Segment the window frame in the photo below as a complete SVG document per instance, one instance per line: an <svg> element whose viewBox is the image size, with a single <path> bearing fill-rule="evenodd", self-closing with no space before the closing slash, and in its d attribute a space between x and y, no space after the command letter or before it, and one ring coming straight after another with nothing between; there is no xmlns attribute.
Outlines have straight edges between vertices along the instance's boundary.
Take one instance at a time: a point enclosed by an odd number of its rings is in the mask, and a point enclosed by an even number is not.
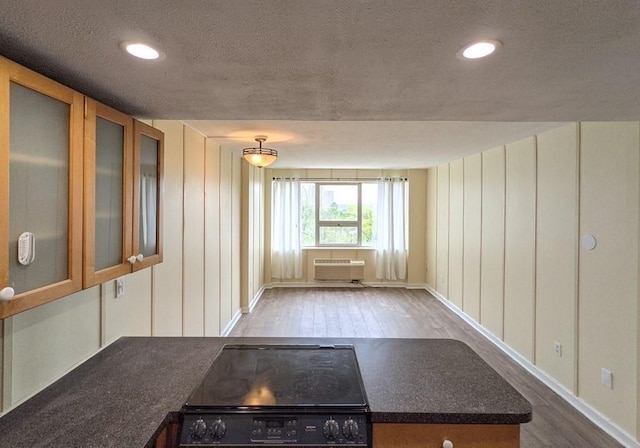
<svg viewBox="0 0 640 448"><path fill-rule="evenodd" d="M325 181L315 182L315 247L361 247L362 237L362 182L344 182L340 181L336 182ZM353 186L357 186L357 221L324 221L320 219L320 190L322 186L327 186L329 185L334 186L338 185ZM355 227L357 230L357 242L353 244L320 243L320 229L323 228L338 227Z"/></svg>

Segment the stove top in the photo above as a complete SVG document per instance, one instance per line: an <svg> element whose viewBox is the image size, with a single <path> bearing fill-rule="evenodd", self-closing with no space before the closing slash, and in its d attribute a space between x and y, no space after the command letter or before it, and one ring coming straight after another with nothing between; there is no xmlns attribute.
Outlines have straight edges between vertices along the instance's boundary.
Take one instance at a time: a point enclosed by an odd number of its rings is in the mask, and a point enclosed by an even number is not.
<svg viewBox="0 0 640 448"><path fill-rule="evenodd" d="M241 408L248 407L273 408L344 407L363 407L367 404L355 352L352 346L328 346L306 345L285 346L281 345L258 346L250 345L226 345L214 362L203 381L192 394L185 405L188 408L219 407Z"/></svg>
<svg viewBox="0 0 640 448"><path fill-rule="evenodd" d="M349 345L324 346L316 345L225 345L203 380L190 396L182 409L183 418L179 447L219 447L258 446L265 447L299 446L370 447L371 426L365 392L354 348Z"/></svg>

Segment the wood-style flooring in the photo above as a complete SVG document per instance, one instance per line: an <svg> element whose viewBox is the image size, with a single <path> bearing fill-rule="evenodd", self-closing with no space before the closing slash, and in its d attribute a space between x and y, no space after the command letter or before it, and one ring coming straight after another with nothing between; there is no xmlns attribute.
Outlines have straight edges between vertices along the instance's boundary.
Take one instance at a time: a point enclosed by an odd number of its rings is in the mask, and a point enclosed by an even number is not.
<svg viewBox="0 0 640 448"><path fill-rule="evenodd" d="M424 290L407 290L403 288L277 288L266 290L252 313L243 315L229 336L288 337L360 337L383 338L451 338L465 342L533 404L533 421L521 426L521 448L551 447L556 448L605 448L622 446L505 354L453 312Z"/></svg>

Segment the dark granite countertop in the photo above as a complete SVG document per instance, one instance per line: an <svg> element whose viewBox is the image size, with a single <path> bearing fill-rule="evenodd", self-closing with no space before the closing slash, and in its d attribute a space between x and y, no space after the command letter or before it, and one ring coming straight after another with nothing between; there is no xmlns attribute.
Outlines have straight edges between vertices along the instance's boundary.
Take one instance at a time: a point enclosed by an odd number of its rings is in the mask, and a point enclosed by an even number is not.
<svg viewBox="0 0 640 448"><path fill-rule="evenodd" d="M227 343L266 344L354 344L370 406L372 423L445 423L518 424L530 421L532 414L531 404L523 397L463 342L445 339L230 338L165 338L138 337L120 339L0 419L0 447L144 447L167 415L178 411L202 378L222 346Z"/></svg>

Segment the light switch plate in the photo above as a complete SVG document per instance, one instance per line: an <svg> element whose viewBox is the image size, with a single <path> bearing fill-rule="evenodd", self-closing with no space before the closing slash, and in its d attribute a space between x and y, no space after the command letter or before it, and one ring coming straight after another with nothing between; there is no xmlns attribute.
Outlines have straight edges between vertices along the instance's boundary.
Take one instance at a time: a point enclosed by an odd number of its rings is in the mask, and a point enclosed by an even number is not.
<svg viewBox="0 0 640 448"><path fill-rule="evenodd" d="M601 383L606 387L610 389L613 389L613 376L612 372L611 372L606 369L602 368L601 371Z"/></svg>
<svg viewBox="0 0 640 448"><path fill-rule="evenodd" d="M115 298L119 298L123 296L124 292L124 278L122 277L117 279L116 278L115 297Z"/></svg>

